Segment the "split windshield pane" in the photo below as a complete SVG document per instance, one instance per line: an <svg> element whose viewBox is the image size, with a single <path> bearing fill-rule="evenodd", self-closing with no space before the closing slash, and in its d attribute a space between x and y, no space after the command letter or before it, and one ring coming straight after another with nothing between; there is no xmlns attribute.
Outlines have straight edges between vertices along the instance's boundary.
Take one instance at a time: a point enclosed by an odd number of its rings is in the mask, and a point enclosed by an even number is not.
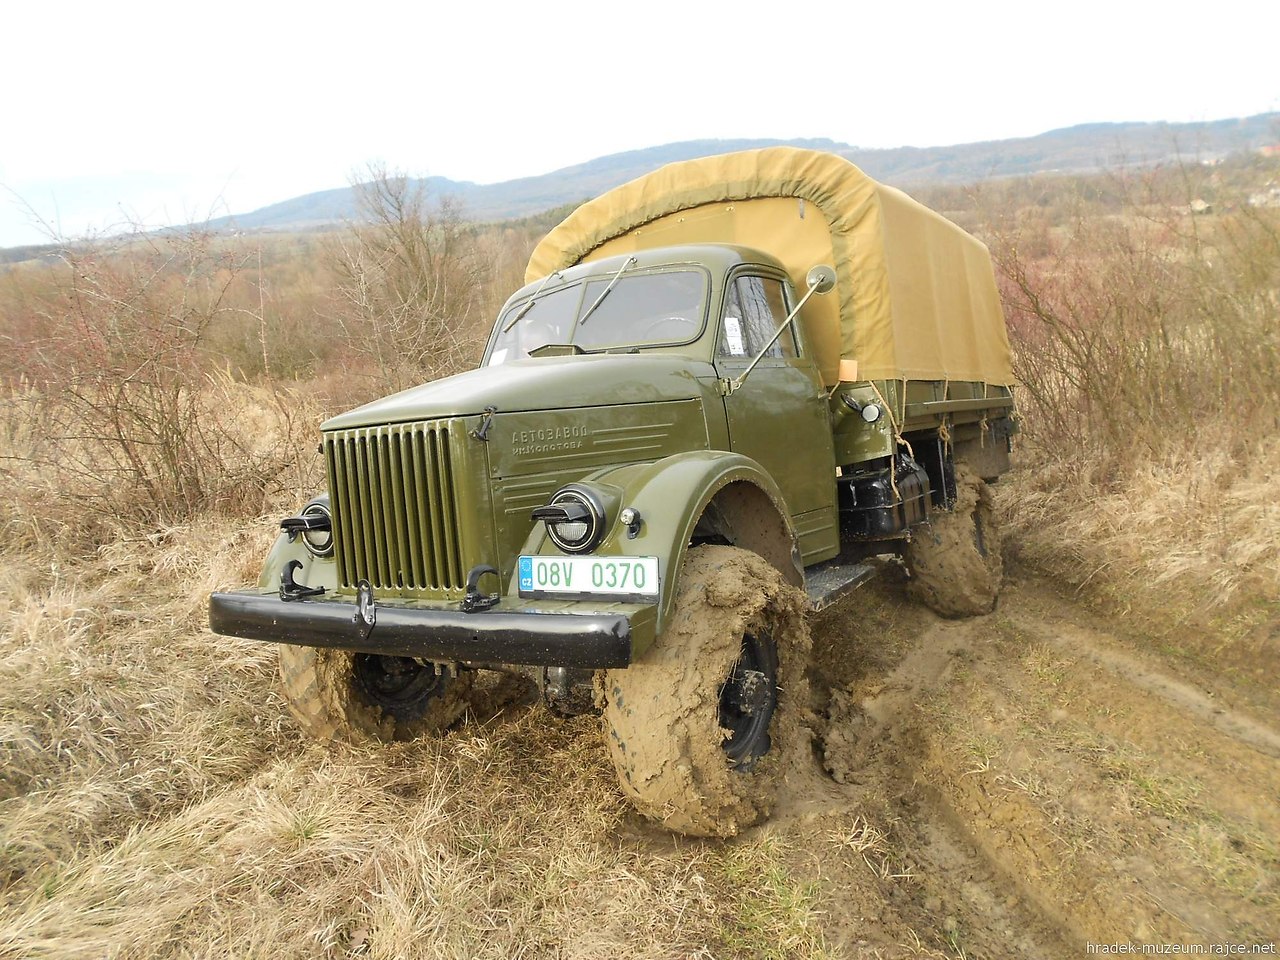
<svg viewBox="0 0 1280 960"><path fill-rule="evenodd" d="M701 271L683 270L620 277L602 300L612 278L606 274L537 296L532 307L516 320L529 301L512 306L499 320L499 334L490 356L490 366L523 357L544 344L575 344L587 352L636 346L674 345L688 342L699 336L704 322L707 279Z"/></svg>

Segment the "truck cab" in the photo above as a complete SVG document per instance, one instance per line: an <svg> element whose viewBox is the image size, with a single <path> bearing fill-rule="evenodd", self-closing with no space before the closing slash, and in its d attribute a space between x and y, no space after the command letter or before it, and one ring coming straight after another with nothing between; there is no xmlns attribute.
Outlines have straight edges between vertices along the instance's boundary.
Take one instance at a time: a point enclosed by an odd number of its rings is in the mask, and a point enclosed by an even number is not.
<svg viewBox="0 0 1280 960"><path fill-rule="evenodd" d="M741 453L762 466L779 487L805 566L834 556L838 548L835 515L835 465L829 395L799 323L786 323L800 299L780 262L765 252L739 246L706 244L658 248L591 262L528 284L507 302L489 340L482 363L486 368L553 355L664 353L684 358L703 389L708 448ZM726 388L758 358L749 378L730 393Z"/></svg>

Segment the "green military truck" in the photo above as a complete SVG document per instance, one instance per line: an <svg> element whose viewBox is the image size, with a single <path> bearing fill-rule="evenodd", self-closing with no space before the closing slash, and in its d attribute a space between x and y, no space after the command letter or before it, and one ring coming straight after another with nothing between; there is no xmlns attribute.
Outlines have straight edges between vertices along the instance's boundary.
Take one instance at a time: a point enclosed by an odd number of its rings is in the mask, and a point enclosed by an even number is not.
<svg viewBox="0 0 1280 960"><path fill-rule="evenodd" d="M370 403L321 425L329 488L285 520L256 588L212 595L209 620L215 633L278 642L284 690L300 725L318 737L399 739L446 727L462 716L477 669L531 676L551 708L564 715L598 709L623 791L642 813L676 831L728 835L766 816L789 750L798 749L808 640L804 617L867 579L869 556L901 554L919 595L945 616L975 615L993 608L1002 570L986 485L1007 469L1014 422L1009 348L988 251L959 228L834 154L773 147L670 165L582 205L533 251L526 280L498 315L478 368Z"/></svg>

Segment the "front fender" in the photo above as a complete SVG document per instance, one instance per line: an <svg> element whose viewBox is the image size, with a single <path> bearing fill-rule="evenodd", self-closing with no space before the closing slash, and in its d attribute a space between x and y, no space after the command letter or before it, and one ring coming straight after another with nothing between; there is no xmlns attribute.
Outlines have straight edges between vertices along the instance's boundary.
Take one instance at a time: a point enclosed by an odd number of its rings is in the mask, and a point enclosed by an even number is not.
<svg viewBox="0 0 1280 960"><path fill-rule="evenodd" d="M756 525L767 533L772 549L760 550L795 585L804 583L795 532L776 484L757 462L740 454L718 451L691 451L652 462L605 469L581 481L598 486L621 506L610 519L611 527L594 554L600 556L657 556L661 586L655 634L660 633L672 612L680 569L699 520L713 499L736 483L748 486L765 516ZM562 552L547 537L543 524L535 524L520 553L531 555L558 555ZM626 507L634 508L642 515L639 532L633 539L616 514ZM518 575L513 573L509 593L518 593ZM759 531L751 547L758 549Z"/></svg>

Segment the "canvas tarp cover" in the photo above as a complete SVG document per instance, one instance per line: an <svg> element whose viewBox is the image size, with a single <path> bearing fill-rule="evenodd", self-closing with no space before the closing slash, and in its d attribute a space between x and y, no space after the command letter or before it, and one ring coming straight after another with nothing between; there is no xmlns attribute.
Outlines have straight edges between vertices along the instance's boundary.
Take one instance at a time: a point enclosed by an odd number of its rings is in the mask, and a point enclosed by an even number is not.
<svg viewBox="0 0 1280 960"><path fill-rule="evenodd" d="M895 189L878 183L835 154L784 147L775 147L675 163L623 185L581 206L542 240L532 254L526 274L526 283L578 263L653 247L684 243L734 243L766 251L782 263L801 292L809 268L822 262L836 267L838 281L835 293L812 297L802 313L807 342L812 346L826 382L836 382L841 359L857 361L859 379L958 380L1013 385L1008 340L988 251L980 241Z"/></svg>

